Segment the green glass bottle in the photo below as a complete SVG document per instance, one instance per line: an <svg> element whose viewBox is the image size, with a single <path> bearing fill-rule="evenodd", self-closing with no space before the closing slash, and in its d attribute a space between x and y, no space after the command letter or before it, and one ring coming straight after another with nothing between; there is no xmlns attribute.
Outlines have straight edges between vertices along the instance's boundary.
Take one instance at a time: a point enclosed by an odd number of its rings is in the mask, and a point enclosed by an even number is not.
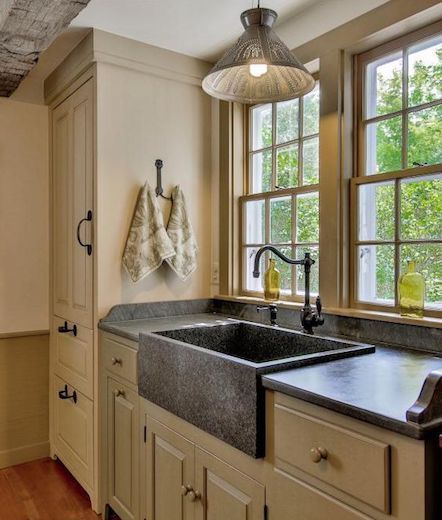
<svg viewBox="0 0 442 520"><path fill-rule="evenodd" d="M408 261L407 271L399 277L398 287L400 310L400 314L403 316L422 318L424 309L425 283L424 277L416 271L415 261Z"/></svg>
<svg viewBox="0 0 442 520"><path fill-rule="evenodd" d="M281 276L279 271L276 267L275 259L271 258L269 261L269 265L268 269L264 272L264 296L266 300L273 301L278 300L280 295Z"/></svg>

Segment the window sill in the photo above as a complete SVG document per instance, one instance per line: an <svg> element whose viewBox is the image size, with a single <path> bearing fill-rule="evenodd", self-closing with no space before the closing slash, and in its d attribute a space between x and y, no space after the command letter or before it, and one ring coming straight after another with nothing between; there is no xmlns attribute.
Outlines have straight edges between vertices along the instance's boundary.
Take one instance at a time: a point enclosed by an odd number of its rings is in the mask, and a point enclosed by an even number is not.
<svg viewBox="0 0 442 520"><path fill-rule="evenodd" d="M405 317L395 313L346 308L324 308L324 313L333 315L351 317L396 323L425 327L442 329L442 319L433 317L415 318ZM216 295L215 299L230 301L235 301L248 304L254 304L261 305L267 303L263 298L243 296L232 296ZM300 310L303 304L297 302L279 301L278 306L282 308L286 308L296 310Z"/></svg>

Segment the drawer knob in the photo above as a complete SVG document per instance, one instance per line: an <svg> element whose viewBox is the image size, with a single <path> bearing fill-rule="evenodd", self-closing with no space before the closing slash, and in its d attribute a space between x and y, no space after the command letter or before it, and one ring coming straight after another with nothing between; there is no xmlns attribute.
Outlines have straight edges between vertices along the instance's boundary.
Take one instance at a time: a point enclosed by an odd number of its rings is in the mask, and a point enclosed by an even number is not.
<svg viewBox="0 0 442 520"><path fill-rule="evenodd" d="M113 366L117 365L121 365L120 366L122 365L122 360L121 358L113 357L112 357L111 361Z"/></svg>
<svg viewBox="0 0 442 520"><path fill-rule="evenodd" d="M115 389L114 392L115 397L121 397L119 396L124 397L125 395L125 391L120 389Z"/></svg>
<svg viewBox="0 0 442 520"><path fill-rule="evenodd" d="M322 447L314 447L316 448L311 448L310 452L310 456L311 460L315 463L319 463L322 459L327 459L328 455L328 453L326 449Z"/></svg>
<svg viewBox="0 0 442 520"><path fill-rule="evenodd" d="M201 499L201 494L199 491L195 490L191 490L188 494L188 497L191 502L194 502L200 499Z"/></svg>
<svg viewBox="0 0 442 520"><path fill-rule="evenodd" d="M189 484L185 486L181 486L181 495L183 496L187 496L193 489L191 485Z"/></svg>

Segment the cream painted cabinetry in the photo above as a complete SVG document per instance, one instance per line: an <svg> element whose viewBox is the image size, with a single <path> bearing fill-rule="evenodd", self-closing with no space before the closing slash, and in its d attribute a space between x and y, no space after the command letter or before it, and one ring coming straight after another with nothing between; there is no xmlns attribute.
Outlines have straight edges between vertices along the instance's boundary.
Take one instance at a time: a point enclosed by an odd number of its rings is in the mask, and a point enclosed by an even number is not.
<svg viewBox="0 0 442 520"><path fill-rule="evenodd" d="M147 490L145 507L149 520L237 520L262 520L264 516L265 497L264 486L157 421L147 416L146 420L147 436L145 461Z"/></svg>
<svg viewBox="0 0 442 520"><path fill-rule="evenodd" d="M93 177L94 167L94 80L92 74L87 74L60 94L51 107L52 201L51 221L52 309L50 364L50 430L51 454L62 461L90 495L92 507L98 511L96 400L94 306L94 239L94 181Z"/></svg>
<svg viewBox="0 0 442 520"><path fill-rule="evenodd" d="M144 445L143 431L139 427L139 397L136 384L137 371L136 362L137 343L106 333L100 333L100 347L99 351L100 367L101 447L101 463L100 467L102 495L102 509L106 511L105 518L109 518L109 508L116 512L122 520L139 520L140 495L139 486L140 456L140 445Z"/></svg>

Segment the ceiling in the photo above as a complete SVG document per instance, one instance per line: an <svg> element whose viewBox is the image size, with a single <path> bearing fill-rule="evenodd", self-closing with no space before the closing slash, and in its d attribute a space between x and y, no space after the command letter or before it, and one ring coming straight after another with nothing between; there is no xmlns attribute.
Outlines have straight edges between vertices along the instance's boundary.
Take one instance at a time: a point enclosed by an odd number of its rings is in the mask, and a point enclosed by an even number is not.
<svg viewBox="0 0 442 520"><path fill-rule="evenodd" d="M238 38L243 30L239 18L242 11L257 5L257 0L193 0L90 0L89 4L72 22L69 30L60 36L43 54L39 62L13 95L14 100L42 103L42 81L57 66L84 35L84 29L92 27L164 48L213 62ZM262 0L261 6L272 8L280 14L276 24L278 34L290 48L294 48L323 34L387 2L388 0Z"/></svg>
<svg viewBox="0 0 442 520"><path fill-rule="evenodd" d="M71 25L77 27L94 27L157 46L210 61L216 60L225 49L238 38L243 28L239 18L242 11L257 5L258 0L92 0ZM308 35L324 28L325 32L385 2L387 0L262 0L261 6L275 9L279 15L276 27L289 23L292 27L287 36L286 41L291 48L305 42L299 41L299 34ZM309 22L309 27L301 27L298 21L309 12L314 15Z"/></svg>

